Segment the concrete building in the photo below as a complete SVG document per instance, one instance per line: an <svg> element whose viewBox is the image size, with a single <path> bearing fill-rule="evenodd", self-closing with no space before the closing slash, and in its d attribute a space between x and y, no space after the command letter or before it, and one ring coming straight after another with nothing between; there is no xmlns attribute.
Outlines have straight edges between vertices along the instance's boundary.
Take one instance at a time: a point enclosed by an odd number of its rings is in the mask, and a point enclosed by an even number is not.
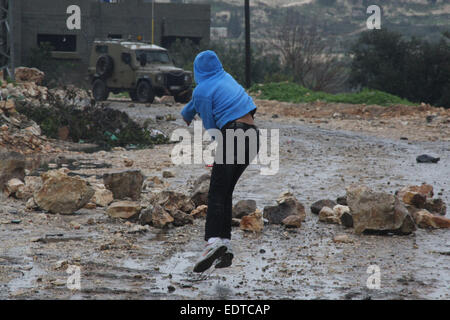
<svg viewBox="0 0 450 320"><path fill-rule="evenodd" d="M15 65L19 66L26 63L32 48L38 47L40 43L50 42L54 48L52 55L55 59L62 59L69 60L83 67L88 64L92 40L105 39L109 37L136 40L139 35L146 41L152 41L152 0L23 0L13 0L13 6ZM156 0L155 4L154 43L161 46L166 47L177 38L185 39L187 38L197 42L203 39L209 42L210 36L210 5L204 4L161 3ZM69 30L66 23L71 14L66 13L70 5L77 5L81 10L81 30Z"/></svg>

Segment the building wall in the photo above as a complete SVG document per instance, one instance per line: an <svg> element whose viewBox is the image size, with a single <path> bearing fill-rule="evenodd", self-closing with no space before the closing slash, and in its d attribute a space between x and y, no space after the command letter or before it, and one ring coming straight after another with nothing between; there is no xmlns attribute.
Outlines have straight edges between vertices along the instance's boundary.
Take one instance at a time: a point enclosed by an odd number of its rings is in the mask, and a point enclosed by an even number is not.
<svg viewBox="0 0 450 320"><path fill-rule="evenodd" d="M152 3L145 0L128 0L117 3L102 3L96 0L14 0L14 18L16 61L17 66L26 63L31 49L37 47L37 39L39 34L47 34L72 35L76 36L77 45L76 52L68 54L59 54L54 57L77 61L84 65L88 64L92 40L106 38L111 34L120 34L124 40L130 36L134 40L139 34L145 41L151 41L152 35ZM167 39L175 37L186 37L196 40L204 39L209 42L210 34L210 5L198 4L155 3L155 44L162 45ZM74 4L81 7L81 30L68 30L66 24L69 15L66 13L67 7Z"/></svg>

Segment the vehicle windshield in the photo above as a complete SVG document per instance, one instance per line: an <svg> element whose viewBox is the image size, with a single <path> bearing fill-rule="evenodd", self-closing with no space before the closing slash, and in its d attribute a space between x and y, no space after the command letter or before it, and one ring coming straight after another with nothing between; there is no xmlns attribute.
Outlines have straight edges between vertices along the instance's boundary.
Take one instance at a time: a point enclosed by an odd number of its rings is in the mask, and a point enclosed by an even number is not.
<svg viewBox="0 0 450 320"><path fill-rule="evenodd" d="M140 61L140 57L142 54L146 54L147 58L147 63L162 63L166 64L170 63L170 59L166 51L161 51L141 50L136 50L136 56L138 61Z"/></svg>

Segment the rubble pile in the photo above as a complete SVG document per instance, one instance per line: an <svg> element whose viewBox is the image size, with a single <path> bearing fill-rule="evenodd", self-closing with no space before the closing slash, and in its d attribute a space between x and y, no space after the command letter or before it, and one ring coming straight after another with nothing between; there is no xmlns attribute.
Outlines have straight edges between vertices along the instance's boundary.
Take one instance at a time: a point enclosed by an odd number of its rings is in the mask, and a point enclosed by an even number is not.
<svg viewBox="0 0 450 320"><path fill-rule="evenodd" d="M2 135L0 139L0 146L4 145L11 149L24 152L53 152L49 143L44 143L48 138L64 140L75 142L87 142L97 144L101 147L106 148L131 145L146 146L168 142L168 138L163 135L154 135L151 130L144 128L128 117L126 113L109 108L103 104L96 104L88 91L72 86L50 89L40 85L44 76L38 69L21 67L16 70L17 83L2 83L1 88L0 124Z"/></svg>

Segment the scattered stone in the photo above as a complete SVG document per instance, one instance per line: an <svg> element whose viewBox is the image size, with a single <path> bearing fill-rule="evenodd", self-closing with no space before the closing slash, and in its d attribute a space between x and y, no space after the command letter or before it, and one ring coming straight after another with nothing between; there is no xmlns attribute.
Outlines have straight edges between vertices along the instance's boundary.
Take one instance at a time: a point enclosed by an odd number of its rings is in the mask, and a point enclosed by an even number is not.
<svg viewBox="0 0 450 320"><path fill-rule="evenodd" d="M302 220L300 216L298 215L292 215L290 216L289 216L284 219L283 218L282 224L288 228L300 228L301 226Z"/></svg>
<svg viewBox="0 0 450 320"><path fill-rule="evenodd" d="M13 178L6 183L5 191L7 196L14 196L19 189L20 188L25 186L25 184L20 180L16 178Z"/></svg>
<svg viewBox="0 0 450 320"><path fill-rule="evenodd" d="M264 226L262 218L262 215L260 210L256 210L255 212L249 215L243 217L240 222L240 229L245 231L260 232L262 231Z"/></svg>
<svg viewBox="0 0 450 320"><path fill-rule="evenodd" d="M162 174L163 178L171 178L175 177L174 173L170 171L166 171L168 170L164 171L163 172Z"/></svg>
<svg viewBox="0 0 450 320"><path fill-rule="evenodd" d="M103 207L107 207L110 203L112 203L114 199L112 191L108 190L103 184L93 184L92 186L94 189L94 194L90 201L96 205L97 206Z"/></svg>
<svg viewBox="0 0 450 320"><path fill-rule="evenodd" d="M174 226L183 226L187 224L193 224L194 219L192 215L187 214L180 210L175 210L171 212L170 213L174 220L173 223Z"/></svg>
<svg viewBox="0 0 450 320"><path fill-rule="evenodd" d="M194 218L201 218L206 217L207 213L208 206L206 205L202 205L200 206L199 206L190 213Z"/></svg>
<svg viewBox="0 0 450 320"><path fill-rule="evenodd" d="M34 210L38 208L37 204L35 202L33 197L31 197L31 199L30 197L26 203L26 209L32 211L30 210Z"/></svg>
<svg viewBox="0 0 450 320"><path fill-rule="evenodd" d="M128 170L124 171L121 171L109 173L105 173L103 176L104 185L113 193L114 199L121 199L130 198L135 201L140 199L144 177L140 170Z"/></svg>
<svg viewBox="0 0 450 320"><path fill-rule="evenodd" d="M162 207L169 212L175 212L176 210L180 210L188 214L194 210L195 206L189 197L181 193L169 190L165 190L156 194L150 199L150 203L154 205L158 205Z"/></svg>
<svg viewBox="0 0 450 320"><path fill-rule="evenodd" d="M266 206L264 209L264 217L268 220L270 224L281 224L283 220L287 217L291 215L299 215L302 221L304 221L306 217L305 209L303 205L298 201L292 193L288 192L283 192L277 200L278 205L274 206Z"/></svg>
<svg viewBox="0 0 450 320"><path fill-rule="evenodd" d="M107 208L106 213L110 216L114 218L130 219L139 214L141 210L141 206L139 202L125 201L118 201L120 202L115 202L113 203Z"/></svg>
<svg viewBox="0 0 450 320"><path fill-rule="evenodd" d="M428 210L429 211L434 214L437 214L445 216L446 214L446 209L447 209L446 205L442 199L438 198L436 199L427 199L424 205L424 209Z"/></svg>
<svg viewBox="0 0 450 320"><path fill-rule="evenodd" d="M416 159L417 163L436 163L441 159L439 158L433 157L426 154L422 154L424 155L418 155Z"/></svg>
<svg viewBox="0 0 450 320"><path fill-rule="evenodd" d="M87 203L84 207L84 209L90 209L88 210L95 209L96 209L97 205L95 203L91 202Z"/></svg>
<svg viewBox="0 0 450 320"><path fill-rule="evenodd" d="M340 217L340 221L343 226L347 228L352 228L353 226L353 218L351 213L350 211L348 212L344 212Z"/></svg>
<svg viewBox="0 0 450 320"><path fill-rule="evenodd" d="M132 167L134 163L134 161L130 159L126 158L124 160L124 165L127 167Z"/></svg>
<svg viewBox="0 0 450 320"><path fill-rule="evenodd" d="M425 209L421 209L413 213L413 216L416 223L419 227L424 228L450 228L450 219L443 217L434 215Z"/></svg>
<svg viewBox="0 0 450 320"><path fill-rule="evenodd" d="M232 218L232 227L239 227L241 222L241 219L236 218Z"/></svg>
<svg viewBox="0 0 450 320"><path fill-rule="evenodd" d="M327 223L338 224L340 224L340 218L339 218L334 210L326 206L322 208L319 213L319 221Z"/></svg>
<svg viewBox="0 0 450 320"><path fill-rule="evenodd" d="M25 160L24 156L18 153L14 152L5 152L1 151L0 154L0 192L4 189L7 182L12 179L16 178L23 181L25 177Z"/></svg>
<svg viewBox="0 0 450 320"><path fill-rule="evenodd" d="M375 192L365 186L353 185L347 188L347 200L352 213L355 232L359 234L365 231L371 231L394 232L400 234L409 234L416 230L416 227L413 219L406 208L397 198L390 194L381 192Z"/></svg>
<svg viewBox="0 0 450 320"><path fill-rule="evenodd" d="M246 215L248 215L256 211L256 201L254 200L239 200L233 207L232 212L232 216L233 218L237 218L239 219Z"/></svg>
<svg viewBox="0 0 450 320"><path fill-rule="evenodd" d="M335 201L327 199L323 200L321 200L317 201L311 205L310 209L313 214L319 214L319 213L323 207L327 207L332 208L337 204Z"/></svg>
<svg viewBox="0 0 450 320"><path fill-rule="evenodd" d="M407 186L399 190L397 193L398 198L406 204L412 205L418 208L423 208L428 198L433 198L433 187L427 184L423 184L419 186Z"/></svg>
<svg viewBox="0 0 450 320"><path fill-rule="evenodd" d="M207 205L208 201L208 195L210 183L210 179L211 177L210 173L206 173L201 176L195 181L194 185L194 189L191 196L191 200L195 203L196 206L205 205Z"/></svg>
<svg viewBox="0 0 450 320"><path fill-rule="evenodd" d="M71 214L85 206L93 196L94 190L82 179L78 177L71 177L67 175L62 171L57 170L45 172L41 176L43 183L42 188L34 193L34 200L38 206L42 209L52 213L67 214Z"/></svg>
<svg viewBox="0 0 450 320"><path fill-rule="evenodd" d="M336 216L339 218L345 213L350 213L350 208L347 206L340 205L336 205L333 207L333 211L334 211Z"/></svg>
<svg viewBox="0 0 450 320"><path fill-rule="evenodd" d="M345 234L340 234L342 235L337 235L333 238L333 242L338 243L352 243L354 242L349 236Z"/></svg>
<svg viewBox="0 0 450 320"><path fill-rule="evenodd" d="M156 228L163 228L167 227L170 223L174 222L174 218L160 205L155 205L150 207L149 207L142 212L139 218L140 224L150 224Z"/></svg>
<svg viewBox="0 0 450 320"><path fill-rule="evenodd" d="M346 196L340 196L342 197L338 197L336 200L337 204L341 205L348 206L347 201L347 200Z"/></svg>

